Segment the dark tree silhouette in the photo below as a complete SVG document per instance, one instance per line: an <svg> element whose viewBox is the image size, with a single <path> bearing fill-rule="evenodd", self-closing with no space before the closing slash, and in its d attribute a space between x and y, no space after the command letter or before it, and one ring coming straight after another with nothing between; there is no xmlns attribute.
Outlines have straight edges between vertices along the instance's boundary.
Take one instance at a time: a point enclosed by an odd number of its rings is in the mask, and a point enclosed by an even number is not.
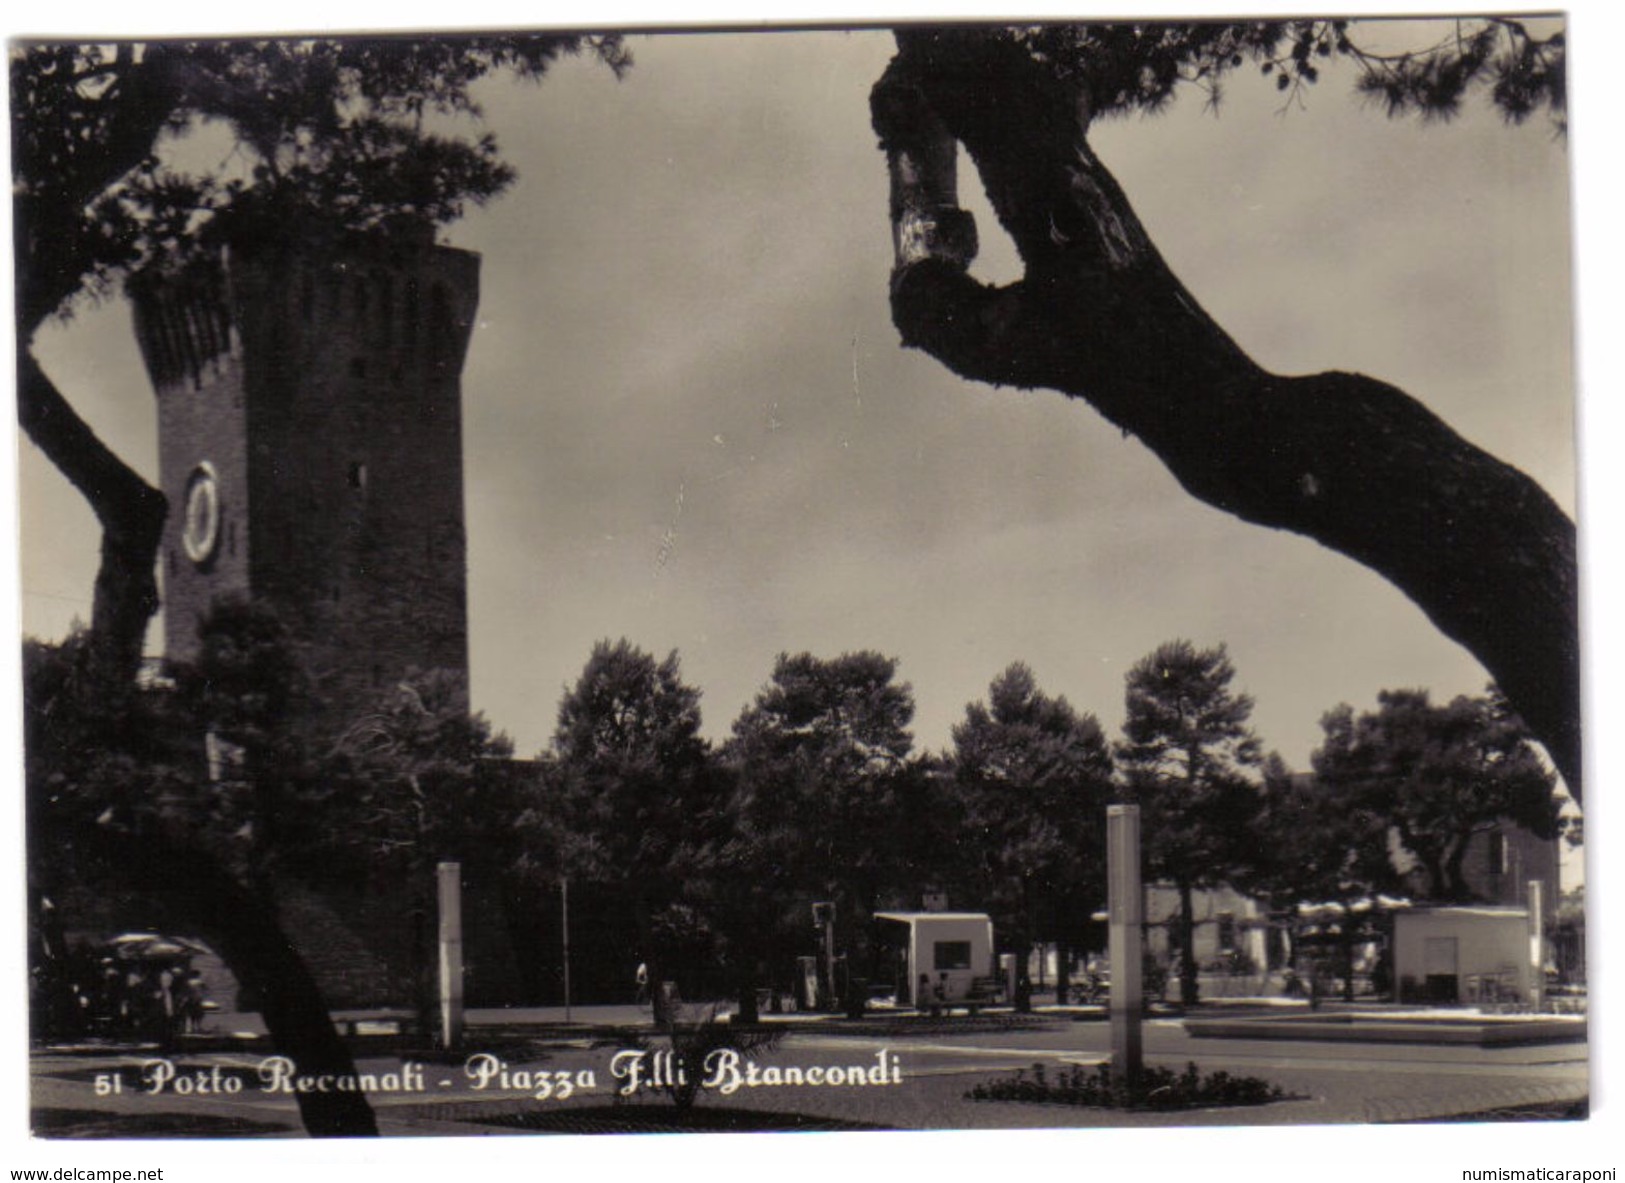
<svg viewBox="0 0 1625 1183"><path fill-rule="evenodd" d="M914 702L910 685L895 681L896 660L870 650L824 660L807 653L777 657L771 680L737 718L722 755L735 777L731 818L749 844L749 855L779 899L803 908L815 900L833 902L838 943L845 948L850 966L867 967L872 916L886 889L894 885L910 862L904 832L907 796L917 787L918 770L909 760Z"/></svg>
<svg viewBox="0 0 1625 1183"><path fill-rule="evenodd" d="M482 714L469 714L463 680L437 672L414 674L383 692L345 728L321 767L322 798L314 803L324 825L299 843L300 862L315 866L312 881L331 879L335 871L382 886L406 920L405 969L423 1030L433 1031L438 1007L436 866L443 860L458 861L467 880L499 884L507 891L523 891L526 885L518 871L522 855L514 822L524 811L523 781L509 761L513 750L507 736L494 732Z"/></svg>
<svg viewBox="0 0 1625 1183"><path fill-rule="evenodd" d="M1235 671L1223 645L1203 651L1182 640L1163 644L1131 668L1126 677L1126 715L1118 758L1128 799L1141 805L1144 856L1149 876L1171 882L1178 892L1180 912L1176 935L1180 957L1182 1002L1188 1006L1198 1002L1198 968L1194 955L1193 891L1228 883L1252 864L1253 823L1263 803L1255 779L1261 760L1259 742L1249 726L1253 699L1230 689Z"/></svg>
<svg viewBox="0 0 1625 1183"><path fill-rule="evenodd" d="M1028 666L1015 662L990 684L987 701L968 704L965 717L952 731L954 746L949 758L971 845L979 854L978 885L1005 944L1016 952L1023 979L1018 1003L1027 1003L1030 989L1024 973L1033 941L1054 938L1060 948L1057 984L1060 997L1067 997L1069 952L1080 929L1105 901L1105 812L1113 794L1111 751L1096 717L1077 712L1066 699L1043 694Z"/></svg>
<svg viewBox="0 0 1625 1183"><path fill-rule="evenodd" d="M1425 872L1427 898L1455 902L1473 899L1462 865L1473 836L1509 821L1543 838L1556 838L1562 829L1552 777L1530 745L1527 729L1494 688L1483 697L1458 696L1447 704L1434 706L1422 690L1382 691L1376 709L1356 715L1345 703L1322 719L1325 740L1312 757L1317 776L1351 808L1382 818Z"/></svg>
<svg viewBox="0 0 1625 1183"><path fill-rule="evenodd" d="M905 345L924 350L964 377L1000 385L1052 388L1084 399L1124 432L1139 437L1193 496L1250 522L1302 533L1384 575L1488 669L1547 749L1577 800L1581 775L1575 534L1572 522L1531 479L1468 443L1414 398L1376 379L1341 371L1288 377L1263 370L1209 316L1163 260L1120 186L1089 146L1091 124L1115 112L1158 108L1186 83L1216 91L1227 74L1252 62L1285 91L1312 85L1331 60L1351 62L1363 88L1393 112L1443 117L1478 88L1513 122L1543 109L1562 122L1565 50L1561 33L1541 38L1526 24L1497 18L1445 23L1441 42L1416 53L1382 56L1359 48L1356 25L1327 21L1005 28L910 28L897 31L899 51L872 94L873 119L889 161L895 254L891 309ZM967 274L977 248L975 223L957 202L957 146L963 145L1025 267L1024 279L1003 288L984 285Z"/></svg>
<svg viewBox="0 0 1625 1183"><path fill-rule="evenodd" d="M678 898L686 871L695 861L708 823L717 810L708 744L700 735L700 692L684 682L675 650L661 661L624 640L596 643L579 679L560 702L552 749L552 811L563 865L572 880L600 885L626 902L633 916L639 948L627 952L646 965L651 984L663 981L655 923L658 912ZM667 1018L657 993L656 1020Z"/></svg>

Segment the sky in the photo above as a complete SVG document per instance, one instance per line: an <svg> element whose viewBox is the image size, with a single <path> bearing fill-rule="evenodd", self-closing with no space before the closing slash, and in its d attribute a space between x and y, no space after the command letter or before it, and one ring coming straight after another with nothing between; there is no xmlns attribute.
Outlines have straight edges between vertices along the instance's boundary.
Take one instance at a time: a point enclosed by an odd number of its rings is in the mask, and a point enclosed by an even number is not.
<svg viewBox="0 0 1625 1183"><path fill-rule="evenodd" d="M1306 539L1244 524L1189 498L1144 447L1058 393L992 390L901 347L886 304L890 255L884 160L868 124L867 93L893 50L889 33L874 31L632 36L635 66L622 81L587 59L563 62L538 86L504 80L481 87L487 123L521 177L510 193L447 229L444 240L483 256L481 309L463 380L473 702L527 754L548 743L559 697L598 639L623 637L659 655L676 648L688 680L702 690L706 732L718 739L768 678L776 653L875 649L895 657L917 700L916 741L924 751L946 747L952 725L1011 661L1027 661L1043 688L1118 728L1127 668L1165 639L1227 645L1265 746L1306 768L1323 712L1342 701L1370 709L1380 688L1423 686L1439 699L1483 691L1486 673L1381 578ZM1091 138L1183 281L1254 358L1276 371L1358 370L1409 390L1471 440L1530 474L1572 513L1574 489L1567 145L1542 118L1512 129L1480 102L1447 127L1389 120L1355 96L1348 72L1331 69L1300 104L1286 106L1268 79L1237 76L1217 116L1192 92L1166 114L1101 123ZM96 428L150 478L156 475L155 408L121 301L83 312L39 343L45 365ZM84 503L25 442L21 455L24 631L55 638L88 613L98 536ZM1018 268L966 166L960 183L987 243L977 274L1012 280ZM183 149L195 156L226 151L205 139Z"/></svg>

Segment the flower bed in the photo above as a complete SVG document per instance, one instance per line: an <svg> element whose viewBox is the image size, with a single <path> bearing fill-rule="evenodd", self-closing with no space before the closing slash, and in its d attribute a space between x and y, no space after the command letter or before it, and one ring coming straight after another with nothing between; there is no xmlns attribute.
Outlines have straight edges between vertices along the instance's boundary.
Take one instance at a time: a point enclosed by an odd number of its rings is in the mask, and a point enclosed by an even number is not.
<svg viewBox="0 0 1625 1183"><path fill-rule="evenodd" d="M1221 1071L1203 1076L1192 1062L1181 1074L1165 1068L1146 1068L1132 1085L1113 1078L1109 1065L1101 1064L1092 1070L1080 1065L1064 1069L1051 1078L1041 1063L1035 1063L1031 1070L1018 1070L1014 1075L979 1084L965 1094L967 1099L981 1101L1011 1101L1122 1109L1170 1110L1265 1104L1290 1098L1282 1089L1257 1077L1237 1076Z"/></svg>

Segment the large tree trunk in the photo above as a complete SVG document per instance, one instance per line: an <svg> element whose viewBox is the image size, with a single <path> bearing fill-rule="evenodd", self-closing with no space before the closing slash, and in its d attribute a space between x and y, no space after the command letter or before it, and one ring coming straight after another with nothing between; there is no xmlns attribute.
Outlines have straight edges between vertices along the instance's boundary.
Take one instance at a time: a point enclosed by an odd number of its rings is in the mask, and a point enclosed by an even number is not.
<svg viewBox="0 0 1625 1183"><path fill-rule="evenodd" d="M1442 862L1443 886L1446 898L1454 902L1469 902L1475 898L1475 893L1467 882L1464 869L1465 860L1469 850L1472 836L1470 832L1453 840Z"/></svg>
<svg viewBox="0 0 1625 1183"><path fill-rule="evenodd" d="M101 560L95 583L91 628L92 656L98 671L108 683L132 682L139 666L147 624L160 606L156 580L156 558L167 513L167 499L111 451L78 415L24 346L20 348L18 364L19 421L26 434L70 483L85 497L102 527Z"/></svg>
<svg viewBox="0 0 1625 1183"><path fill-rule="evenodd" d="M281 929L271 908L204 852L151 835L135 839L93 825L76 829L75 835L134 890L160 895L212 942L241 985L261 998L261 1011L274 1049L294 1062L298 1076L356 1077L353 1056L337 1033L311 973ZM304 1127L312 1137L377 1136L378 1130L371 1107L361 1092L315 1092L295 1093ZM132 858L131 847L139 845L139 853Z"/></svg>
<svg viewBox="0 0 1625 1183"><path fill-rule="evenodd" d="M1161 258L1123 192L1087 144L1090 116L1080 93L1035 63L1024 48L994 31L918 28L897 32L900 51L871 96L875 124L889 157L896 263L892 283L893 317L906 345L923 349L962 376L999 385L1053 388L1085 399L1115 425L1143 440L1193 496L1245 520L1304 534L1384 575L1484 664L1550 754L1577 801L1581 794L1577 597L1574 525L1534 481L1471 445L1414 399L1381 381L1340 371L1290 378L1263 370L1205 313ZM1012 236L1025 265L1025 279L1002 289L979 284L965 272L976 249L976 228L957 200L956 142L966 146L1002 225Z"/></svg>
<svg viewBox="0 0 1625 1183"><path fill-rule="evenodd" d="M1071 966L1072 948L1070 942L1064 937L1059 937L1055 943L1056 953L1056 966L1055 989L1057 1004L1064 1005L1068 1002L1071 991Z"/></svg>
<svg viewBox="0 0 1625 1183"><path fill-rule="evenodd" d="M1343 914L1340 935L1341 939L1344 980L1343 998L1345 1002L1351 1003L1355 1002L1355 975L1354 971L1356 940L1356 919L1350 903L1345 902L1341 905Z"/></svg>
<svg viewBox="0 0 1625 1183"><path fill-rule="evenodd" d="M863 876L854 876L850 886L838 886L832 891L836 904L836 943L845 968L844 980L834 983L835 1003L848 1018L861 1019L867 1009L869 977L873 967L873 942L871 937L877 892Z"/></svg>
<svg viewBox="0 0 1625 1183"><path fill-rule="evenodd" d="M1188 881L1182 880L1177 883L1180 910L1178 918L1177 933L1180 971L1179 978L1181 1005L1187 1007L1196 1006L1199 1001L1198 967L1194 949L1194 916L1193 885Z"/></svg>
<svg viewBox="0 0 1625 1183"><path fill-rule="evenodd" d="M1452 902L1441 854L1436 848L1429 847L1417 854L1417 859L1423 870L1426 881L1426 897L1430 902L1443 903Z"/></svg>

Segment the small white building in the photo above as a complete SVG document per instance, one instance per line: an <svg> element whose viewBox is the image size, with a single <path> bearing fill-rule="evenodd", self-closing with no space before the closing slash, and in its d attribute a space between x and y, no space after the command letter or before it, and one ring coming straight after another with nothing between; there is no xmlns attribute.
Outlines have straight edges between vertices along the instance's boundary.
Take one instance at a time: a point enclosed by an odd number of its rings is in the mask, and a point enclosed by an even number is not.
<svg viewBox="0 0 1625 1183"><path fill-rule="evenodd" d="M1260 971L1274 964L1268 943L1269 919L1260 902L1226 885L1192 892L1193 954L1199 967L1207 968L1239 957ZM1172 964L1178 941L1175 919L1180 911L1179 891L1172 884L1150 883L1144 889L1144 920L1149 929L1146 949L1164 965Z"/></svg>
<svg viewBox="0 0 1625 1183"><path fill-rule="evenodd" d="M897 1004L921 1006L961 1004L984 999L983 994L988 980L996 976L992 919L986 913L932 912L876 912L880 937L890 956Z"/></svg>
<svg viewBox="0 0 1625 1183"><path fill-rule="evenodd" d="M1533 945L1539 938L1531 926L1528 909L1502 906L1414 907L1394 913L1393 957L1395 980L1400 1001L1457 1003L1529 1001L1535 986Z"/></svg>

